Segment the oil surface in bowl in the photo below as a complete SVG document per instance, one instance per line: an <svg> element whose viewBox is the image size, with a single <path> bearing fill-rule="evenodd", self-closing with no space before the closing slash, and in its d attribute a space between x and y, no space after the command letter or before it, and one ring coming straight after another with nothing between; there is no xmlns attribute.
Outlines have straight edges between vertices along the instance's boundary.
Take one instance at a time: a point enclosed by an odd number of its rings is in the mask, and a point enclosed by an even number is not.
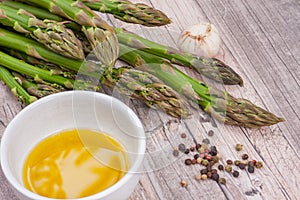
<svg viewBox="0 0 300 200"><path fill-rule="evenodd" d="M106 134L84 129L73 129L64 131L54 134L43 140L33 148L25 161L23 171L23 181L26 188L40 195L52 198L77 198L89 196L99 192L113 185L124 176L128 168L128 163L124 147L114 139Z"/></svg>

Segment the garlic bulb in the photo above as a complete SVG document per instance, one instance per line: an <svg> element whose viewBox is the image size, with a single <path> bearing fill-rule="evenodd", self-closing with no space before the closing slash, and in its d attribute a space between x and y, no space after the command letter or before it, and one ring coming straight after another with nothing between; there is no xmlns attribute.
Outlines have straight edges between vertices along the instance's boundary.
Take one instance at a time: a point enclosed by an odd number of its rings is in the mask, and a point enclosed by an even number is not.
<svg viewBox="0 0 300 200"><path fill-rule="evenodd" d="M192 54L202 57L209 58L213 57L218 53L220 46L221 41L218 30L217 30L215 26L207 22L201 22L200 24L194 25L188 28L182 32L178 41L178 46L181 51Z"/></svg>

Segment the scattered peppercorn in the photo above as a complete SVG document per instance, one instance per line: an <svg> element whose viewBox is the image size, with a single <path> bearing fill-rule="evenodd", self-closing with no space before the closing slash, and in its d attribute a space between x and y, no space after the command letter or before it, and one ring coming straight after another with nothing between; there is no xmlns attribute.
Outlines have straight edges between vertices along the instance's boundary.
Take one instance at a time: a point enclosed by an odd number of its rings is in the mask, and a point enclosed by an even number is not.
<svg viewBox="0 0 300 200"><path fill-rule="evenodd" d="M212 172L208 172L207 175L208 178L212 178L212 174L213 176Z"/></svg>
<svg viewBox="0 0 300 200"><path fill-rule="evenodd" d="M181 186L184 187L188 186L187 185L187 181L183 180L181 182Z"/></svg>
<svg viewBox="0 0 300 200"><path fill-rule="evenodd" d="M235 160L234 163L236 166L239 166L240 162L239 160Z"/></svg>
<svg viewBox="0 0 300 200"><path fill-rule="evenodd" d="M190 146L190 151L193 152L195 151L195 147L193 145L191 148Z"/></svg>
<svg viewBox="0 0 300 200"><path fill-rule="evenodd" d="M250 173L254 173L254 168L255 170L254 166L250 165L249 167L248 165L248 172Z"/></svg>
<svg viewBox="0 0 300 200"><path fill-rule="evenodd" d="M209 161L213 160L212 159L212 156L210 155L206 155L205 158Z"/></svg>
<svg viewBox="0 0 300 200"><path fill-rule="evenodd" d="M200 155L201 158L205 158L205 154L203 153L201 154Z"/></svg>
<svg viewBox="0 0 300 200"><path fill-rule="evenodd" d="M185 154L189 154L190 152L189 148L188 150L187 148L184 152Z"/></svg>
<svg viewBox="0 0 300 200"><path fill-rule="evenodd" d="M204 138L202 142L206 144L210 144L210 140L207 138L205 138L205 140Z"/></svg>
<svg viewBox="0 0 300 200"><path fill-rule="evenodd" d="M219 157L215 156L213 156L212 159L213 162L215 163L219 162Z"/></svg>
<svg viewBox="0 0 300 200"><path fill-rule="evenodd" d="M226 179L224 178L220 178L219 181L219 183L225 185L226 183Z"/></svg>
<svg viewBox="0 0 300 200"><path fill-rule="evenodd" d="M186 149L185 145L181 143L181 145L180 143L178 147L179 151L184 152Z"/></svg>
<svg viewBox="0 0 300 200"><path fill-rule="evenodd" d="M258 168L258 169L263 167L263 163L261 161L257 161L255 164L255 167Z"/></svg>
<svg viewBox="0 0 300 200"><path fill-rule="evenodd" d="M190 159L186 159L185 162L186 165L191 165L192 164L192 160Z"/></svg>
<svg viewBox="0 0 300 200"><path fill-rule="evenodd" d="M205 149L202 147L201 146L198 150L199 153L201 154L205 153Z"/></svg>
<svg viewBox="0 0 300 200"><path fill-rule="evenodd" d="M243 149L243 145L239 144L236 144L235 150L236 148L237 151L241 151Z"/></svg>
<svg viewBox="0 0 300 200"><path fill-rule="evenodd" d="M246 165L244 163L240 163L239 166L239 168L243 170L244 168L245 170Z"/></svg>
<svg viewBox="0 0 300 200"><path fill-rule="evenodd" d="M218 173L217 169L212 169L211 172L214 173Z"/></svg>
<svg viewBox="0 0 300 200"><path fill-rule="evenodd" d="M213 173L211 178L215 181L217 181L218 183L219 179L219 175L217 173Z"/></svg>
<svg viewBox="0 0 300 200"><path fill-rule="evenodd" d="M235 170L235 172L234 170L232 174L234 177L238 177L239 176L239 172Z"/></svg>
<svg viewBox="0 0 300 200"><path fill-rule="evenodd" d="M232 166L230 165L226 165L225 167L225 171L229 173L232 171Z"/></svg>
<svg viewBox="0 0 300 200"><path fill-rule="evenodd" d="M195 154L194 157L194 159L197 159L201 156L199 154Z"/></svg>
<svg viewBox="0 0 300 200"><path fill-rule="evenodd" d="M205 150L206 149L208 149L208 144L206 143L202 143L201 147Z"/></svg>
<svg viewBox="0 0 300 200"><path fill-rule="evenodd" d="M201 174L207 174L208 172L206 168L202 169L200 171Z"/></svg>
<svg viewBox="0 0 300 200"><path fill-rule="evenodd" d="M224 166L220 164L218 167L219 170L222 171L224 170Z"/></svg>
<svg viewBox="0 0 300 200"><path fill-rule="evenodd" d="M186 133L182 133L181 135L181 139L182 137L183 139L187 137Z"/></svg>
<svg viewBox="0 0 300 200"><path fill-rule="evenodd" d="M202 174L201 177L202 180L206 180L207 179L207 175L206 174Z"/></svg>
<svg viewBox="0 0 300 200"><path fill-rule="evenodd" d="M248 166L254 166L254 163L252 161L248 161Z"/></svg>
<svg viewBox="0 0 300 200"><path fill-rule="evenodd" d="M249 158L248 154L243 154L242 157L243 160L247 160Z"/></svg>
<svg viewBox="0 0 300 200"><path fill-rule="evenodd" d="M213 130L209 130L208 132L208 136L212 137L214 135L214 131Z"/></svg>
<svg viewBox="0 0 300 200"><path fill-rule="evenodd" d="M199 164L203 163L202 162L202 157L201 159L200 157L196 159L196 162Z"/></svg>
<svg viewBox="0 0 300 200"><path fill-rule="evenodd" d="M176 157L180 156L179 155L179 151L176 149L173 150L173 155Z"/></svg>
<svg viewBox="0 0 300 200"><path fill-rule="evenodd" d="M209 163L209 161L205 159L203 160L202 161L202 165L207 166Z"/></svg>
<svg viewBox="0 0 300 200"><path fill-rule="evenodd" d="M201 146L201 144L197 143L196 146L197 151Z"/></svg>
<svg viewBox="0 0 300 200"><path fill-rule="evenodd" d="M201 178L201 174L196 174L195 177L196 180L200 180Z"/></svg>
<svg viewBox="0 0 300 200"><path fill-rule="evenodd" d="M192 159L192 164L196 164L197 163L196 159Z"/></svg>
<svg viewBox="0 0 300 200"><path fill-rule="evenodd" d="M225 162L229 165L232 165L233 163L233 161L232 160L228 160Z"/></svg>

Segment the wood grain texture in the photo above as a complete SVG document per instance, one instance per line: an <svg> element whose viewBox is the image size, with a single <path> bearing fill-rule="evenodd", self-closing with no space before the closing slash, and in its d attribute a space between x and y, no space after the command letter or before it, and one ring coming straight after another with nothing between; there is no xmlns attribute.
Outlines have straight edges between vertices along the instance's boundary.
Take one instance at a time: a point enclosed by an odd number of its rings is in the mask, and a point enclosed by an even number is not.
<svg viewBox="0 0 300 200"><path fill-rule="evenodd" d="M178 35L184 28L203 20L211 22L219 29L222 40L221 50L217 57L235 69L244 79L244 87L215 85L238 97L243 97L285 118L286 122L276 125L259 129L248 129L217 124L217 128L208 122L200 122L203 114L200 110L189 119L176 120L161 112L157 112L149 109L139 102L133 101L131 106L143 121L147 135L147 154L144 163L144 172L130 200L151 199L272 199L300 199L300 160L299 156L300 146L300 39L300 4L298 0L173 0L134 0L134 2L143 2L164 11L171 18L173 23L165 27L155 28L149 28L123 23L108 15L106 19L116 26L121 26L140 34L150 39L175 47ZM264 168L252 174L242 171L239 178L234 178L227 173L219 173L228 180L226 186L219 185L212 181L195 181L194 176L202 169L198 165L186 167L183 160L188 156L182 155L178 158L172 157L172 150L180 143L184 143L188 146L193 145L195 140L200 142L207 137L208 130L215 130L215 135L210 139L212 144L216 145L221 153L223 165L228 158L234 160L240 158L242 153L246 152L254 159L264 161ZM21 106L4 85L0 83L0 136L11 119L21 110ZM15 198L1 171L0 199L6 200ZM245 146L243 152L236 152L233 147L237 143L241 143ZM180 180L187 180L188 186L184 188L180 186ZM192 71L183 69L192 76L199 76ZM184 132L188 135L185 140L179 136Z"/></svg>

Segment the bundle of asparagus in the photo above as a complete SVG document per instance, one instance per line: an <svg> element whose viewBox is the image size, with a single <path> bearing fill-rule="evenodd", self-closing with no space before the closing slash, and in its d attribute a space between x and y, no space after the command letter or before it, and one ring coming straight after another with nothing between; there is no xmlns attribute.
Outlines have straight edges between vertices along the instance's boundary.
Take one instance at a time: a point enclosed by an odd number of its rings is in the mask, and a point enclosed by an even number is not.
<svg viewBox="0 0 300 200"><path fill-rule="evenodd" d="M234 98L229 94L208 86L203 82L193 79L176 68L170 62L197 69L201 73L218 81L222 80L227 84L242 84L242 78L228 66L216 59L203 59L183 54L169 48L145 39L120 29L113 29L100 22L101 37L108 32L112 34L117 30L120 43L116 49L120 48L120 58L136 68L132 69L127 67L117 68L112 68L112 63L107 62L114 56L106 58L106 54L96 54L102 58L102 65L92 61L75 60L62 55L54 49L50 50L37 42L16 33L0 28L0 45L6 52L0 52L0 62L5 68L1 67L1 79L19 96L28 104L34 100L33 96L39 98L50 93L70 89L91 89L96 91L100 90L99 86L87 81L92 78L124 94L141 100L149 106L165 110L169 114L176 117L189 116L189 106L196 104L213 117L228 124L254 128L271 125L284 120L244 99ZM80 35L82 30L90 41L88 32L98 29L99 24L95 26L98 19L80 2L46 0L38 1L29 0L33 4L48 9L52 14L35 7L19 3L19 7L31 13L31 15L42 20L51 20L64 21L64 17L79 23L82 29L75 22L67 25L74 31L74 35ZM105 39L104 45L100 48L110 54L115 54L117 50L113 47L115 43L109 39ZM74 78L79 71L88 79L79 80ZM13 5L17 2L5 1L1 3L9 7L9 4ZM81 19L89 19L91 24L84 23ZM220 74L216 73L216 69L222 72ZM0 7L6 12L5 6ZM110 71L105 68L110 65ZM79 19L80 14L85 17ZM23 19L11 16L14 19ZM22 61L14 57L22 58Z"/></svg>

